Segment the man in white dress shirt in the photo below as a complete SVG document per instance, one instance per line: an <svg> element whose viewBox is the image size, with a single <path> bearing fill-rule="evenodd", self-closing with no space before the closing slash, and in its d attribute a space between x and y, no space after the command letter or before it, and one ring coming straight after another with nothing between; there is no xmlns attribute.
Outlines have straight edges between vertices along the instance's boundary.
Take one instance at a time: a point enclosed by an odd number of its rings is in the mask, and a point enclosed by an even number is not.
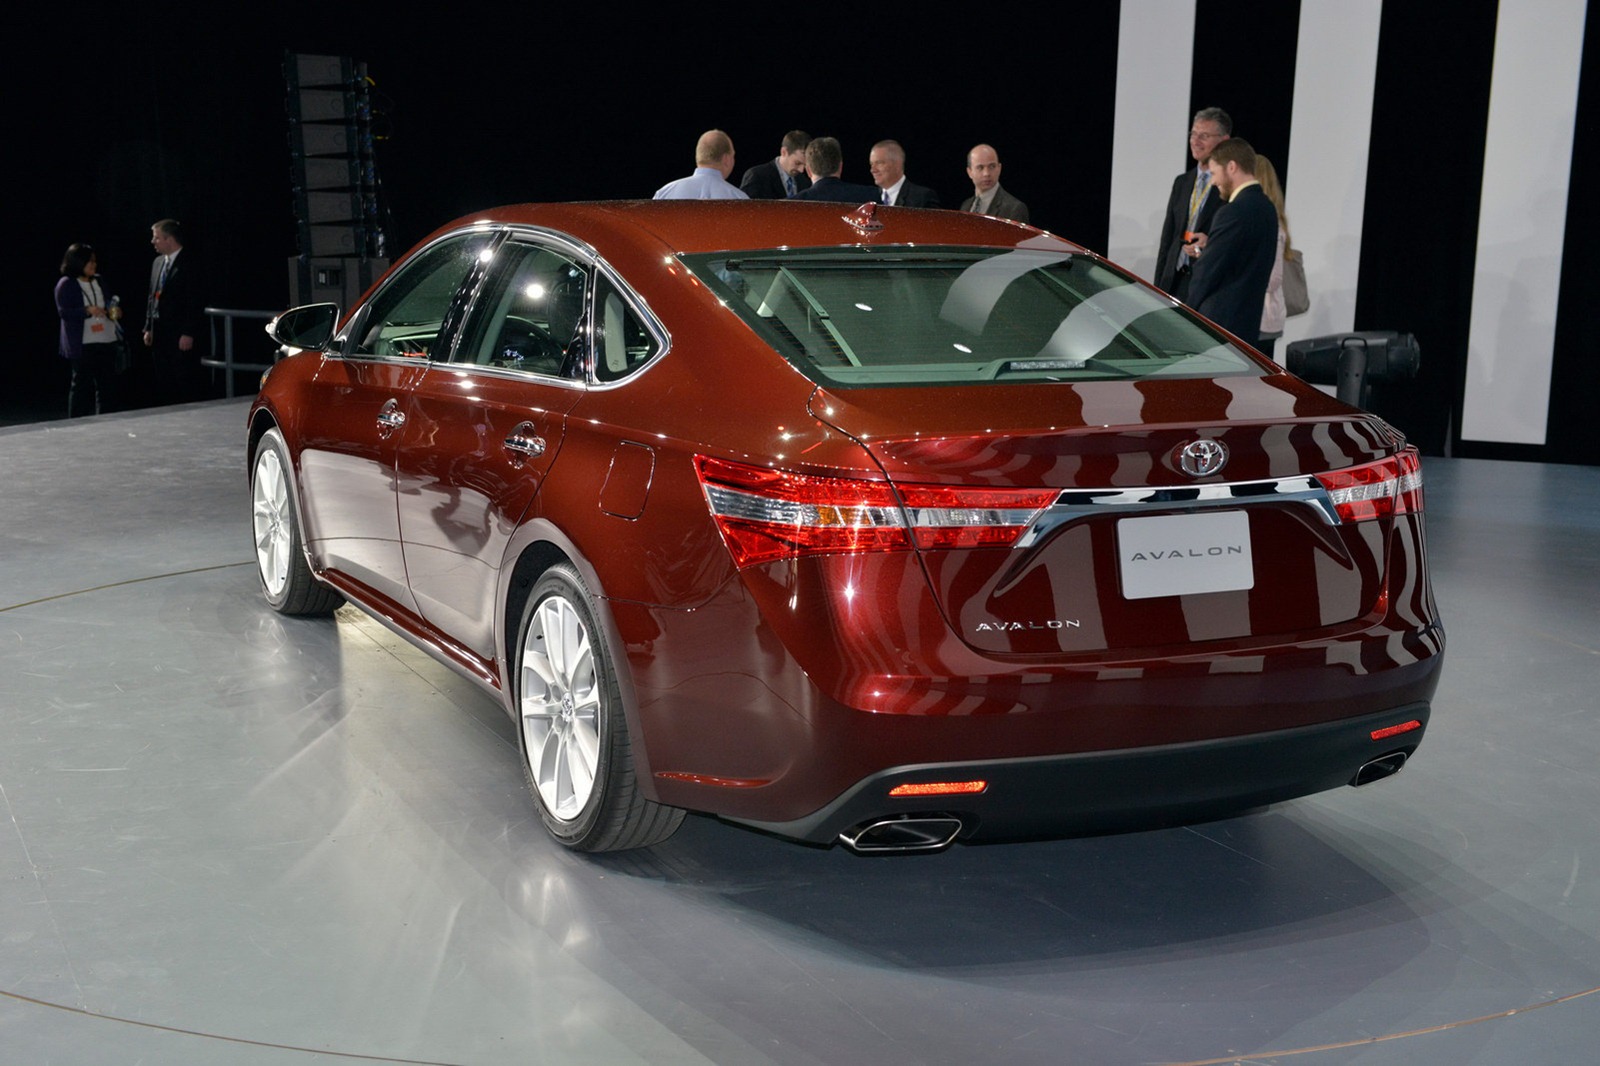
<svg viewBox="0 0 1600 1066"><path fill-rule="evenodd" d="M883 203L898 206L928 208L938 208L942 206L938 195L931 189L911 182L906 178L904 149L896 140L883 140L874 145L869 153L869 167L876 186L883 191Z"/></svg>

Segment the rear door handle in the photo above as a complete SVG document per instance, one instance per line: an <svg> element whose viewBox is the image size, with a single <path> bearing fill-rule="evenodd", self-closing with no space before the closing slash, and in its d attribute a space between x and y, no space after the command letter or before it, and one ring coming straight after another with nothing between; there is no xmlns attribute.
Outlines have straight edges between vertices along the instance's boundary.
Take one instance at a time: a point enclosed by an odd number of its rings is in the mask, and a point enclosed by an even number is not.
<svg viewBox="0 0 1600 1066"><path fill-rule="evenodd" d="M379 435L386 438L405 424L406 418L405 414L398 409L398 404L396 400L390 399L381 409L376 420Z"/></svg>
<svg viewBox="0 0 1600 1066"><path fill-rule="evenodd" d="M542 455L546 449L546 441L537 432L537 428L532 422L524 421L516 426L503 442L506 450L519 457L534 458Z"/></svg>

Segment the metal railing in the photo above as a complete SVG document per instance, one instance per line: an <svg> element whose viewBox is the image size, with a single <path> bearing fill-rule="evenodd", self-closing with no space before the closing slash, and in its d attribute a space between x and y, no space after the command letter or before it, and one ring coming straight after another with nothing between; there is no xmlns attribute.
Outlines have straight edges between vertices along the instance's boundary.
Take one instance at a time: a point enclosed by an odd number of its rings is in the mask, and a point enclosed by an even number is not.
<svg viewBox="0 0 1600 1066"><path fill-rule="evenodd" d="M266 322L279 312L255 310L206 307L205 312L209 320L211 357L200 360L201 366L224 370L226 397L231 399L235 395L233 375L235 371L265 371L271 367L271 362L240 362L236 355L234 320L240 319ZM258 330L262 340L260 347L270 359L275 359L275 352L264 332ZM218 346L218 325L221 320L222 344Z"/></svg>

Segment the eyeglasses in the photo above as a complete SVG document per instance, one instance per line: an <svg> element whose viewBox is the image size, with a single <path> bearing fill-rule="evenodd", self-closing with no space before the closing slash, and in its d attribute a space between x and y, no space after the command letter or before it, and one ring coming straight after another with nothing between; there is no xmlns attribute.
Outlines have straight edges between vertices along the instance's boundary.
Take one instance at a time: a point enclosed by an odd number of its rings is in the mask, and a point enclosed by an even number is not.
<svg viewBox="0 0 1600 1066"><path fill-rule="evenodd" d="M1192 140L1211 141L1221 139L1224 135L1220 133L1210 133L1191 129L1188 136Z"/></svg>

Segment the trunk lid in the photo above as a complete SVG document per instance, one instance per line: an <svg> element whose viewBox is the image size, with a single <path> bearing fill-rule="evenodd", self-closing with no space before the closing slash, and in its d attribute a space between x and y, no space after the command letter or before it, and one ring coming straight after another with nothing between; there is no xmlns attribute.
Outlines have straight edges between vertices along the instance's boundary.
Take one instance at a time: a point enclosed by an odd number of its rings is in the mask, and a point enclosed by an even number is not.
<svg viewBox="0 0 1600 1066"><path fill-rule="evenodd" d="M1001 386L983 390L924 388L816 392L811 405L815 416L861 442L895 486L928 485L1062 490L1013 548L920 549L920 564L948 624L968 645L987 654L1049 657L1128 652L1206 641L1256 642L1307 639L1355 623L1375 610L1384 591L1387 521L1339 522L1312 474L1363 465L1393 455L1400 441L1382 421L1351 408L1283 373L1279 375ZM1197 441L1202 452L1227 457L1216 473L1186 471L1183 450Z"/></svg>

